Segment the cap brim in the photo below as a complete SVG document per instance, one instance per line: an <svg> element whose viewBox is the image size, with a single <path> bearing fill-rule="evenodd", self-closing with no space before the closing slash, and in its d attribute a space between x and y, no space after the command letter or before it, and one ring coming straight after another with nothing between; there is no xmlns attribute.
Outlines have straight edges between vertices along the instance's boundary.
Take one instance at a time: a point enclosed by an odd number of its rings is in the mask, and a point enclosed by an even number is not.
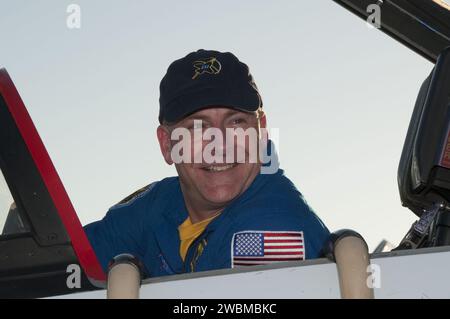
<svg viewBox="0 0 450 319"><path fill-rule="evenodd" d="M175 123L188 116L198 111L217 106L226 107L245 112L254 112L263 105L259 95L256 91L248 89L245 93L241 90L237 91L230 91L225 93L222 89L218 90L217 88L206 88L201 91L187 95L181 96L167 105L165 114L161 114L159 119L161 123L164 121L170 123Z"/></svg>

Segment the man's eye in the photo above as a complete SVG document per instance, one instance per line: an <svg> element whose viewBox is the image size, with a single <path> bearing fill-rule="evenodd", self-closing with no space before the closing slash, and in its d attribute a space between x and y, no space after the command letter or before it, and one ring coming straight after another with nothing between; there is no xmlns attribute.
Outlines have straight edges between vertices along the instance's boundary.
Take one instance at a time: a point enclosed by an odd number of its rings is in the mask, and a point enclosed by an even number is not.
<svg viewBox="0 0 450 319"><path fill-rule="evenodd" d="M235 119L234 119L230 122L234 125L238 125L247 123L246 122L245 119L241 118L237 118Z"/></svg>

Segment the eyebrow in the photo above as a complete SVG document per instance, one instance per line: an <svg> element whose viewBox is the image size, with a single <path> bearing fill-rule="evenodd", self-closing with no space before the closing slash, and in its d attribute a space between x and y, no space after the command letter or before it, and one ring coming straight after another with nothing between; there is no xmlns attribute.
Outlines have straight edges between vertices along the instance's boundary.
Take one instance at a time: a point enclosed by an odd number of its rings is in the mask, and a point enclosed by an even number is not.
<svg viewBox="0 0 450 319"><path fill-rule="evenodd" d="M183 121L186 120L193 120L191 119L198 120L209 120L211 117L207 115L199 114L198 115L192 114L184 119ZM244 115L249 115L252 113L231 109L227 109L225 112L224 117L227 117L232 116L236 114L242 113Z"/></svg>
<svg viewBox="0 0 450 319"><path fill-rule="evenodd" d="M207 115L201 114L192 114L178 122L177 125L186 125L186 122L194 120L199 120L207 122L211 119L211 117ZM253 114L253 112L247 112L236 110L235 109L227 108L225 112L224 117L227 118L233 116L237 114L241 114L244 116L248 116Z"/></svg>

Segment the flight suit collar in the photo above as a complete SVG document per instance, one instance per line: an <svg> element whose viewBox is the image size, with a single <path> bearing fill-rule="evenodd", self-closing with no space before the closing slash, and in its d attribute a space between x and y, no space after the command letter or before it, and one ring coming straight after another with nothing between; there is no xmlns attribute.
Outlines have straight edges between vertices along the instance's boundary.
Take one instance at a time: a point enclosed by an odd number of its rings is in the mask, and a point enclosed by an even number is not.
<svg viewBox="0 0 450 319"><path fill-rule="evenodd" d="M184 269L184 263L179 253L180 241L178 231L178 226L184 222L188 216L187 210L185 206L178 178L177 178L174 186L171 190L164 198L165 203L164 204L160 211L161 217L158 224L155 225L154 232L161 251L159 258L165 269L168 274L182 273Z"/></svg>

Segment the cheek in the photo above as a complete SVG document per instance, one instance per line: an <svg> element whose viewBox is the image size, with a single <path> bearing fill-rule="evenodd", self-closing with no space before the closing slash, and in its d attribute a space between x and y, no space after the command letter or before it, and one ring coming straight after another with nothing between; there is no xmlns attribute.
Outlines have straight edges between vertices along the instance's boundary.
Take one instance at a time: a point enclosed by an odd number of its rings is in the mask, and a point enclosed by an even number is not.
<svg viewBox="0 0 450 319"><path fill-rule="evenodd" d="M241 135L235 136L234 141L234 150L236 157L237 162L242 163L257 163L259 156L259 147L260 141L259 136L256 130L253 130L250 134L246 135Z"/></svg>
<svg viewBox="0 0 450 319"><path fill-rule="evenodd" d="M173 140L171 144L171 148L169 152L169 155L173 162L180 165L180 169L187 164L197 163L201 163L202 155L202 151L203 147L201 138L199 139L192 136L187 136L179 140Z"/></svg>
<svg viewBox="0 0 450 319"><path fill-rule="evenodd" d="M195 175L195 170L193 170L190 166L190 164L177 164L176 167L177 172L180 179L185 183L191 186L195 184L195 181L197 177Z"/></svg>
<svg viewBox="0 0 450 319"><path fill-rule="evenodd" d="M186 148L188 148L188 153L189 151L190 156L186 156L190 158L190 163L202 163L203 161L203 152L205 145L209 142L203 140L201 133L197 134L193 133L191 137L186 144Z"/></svg>

